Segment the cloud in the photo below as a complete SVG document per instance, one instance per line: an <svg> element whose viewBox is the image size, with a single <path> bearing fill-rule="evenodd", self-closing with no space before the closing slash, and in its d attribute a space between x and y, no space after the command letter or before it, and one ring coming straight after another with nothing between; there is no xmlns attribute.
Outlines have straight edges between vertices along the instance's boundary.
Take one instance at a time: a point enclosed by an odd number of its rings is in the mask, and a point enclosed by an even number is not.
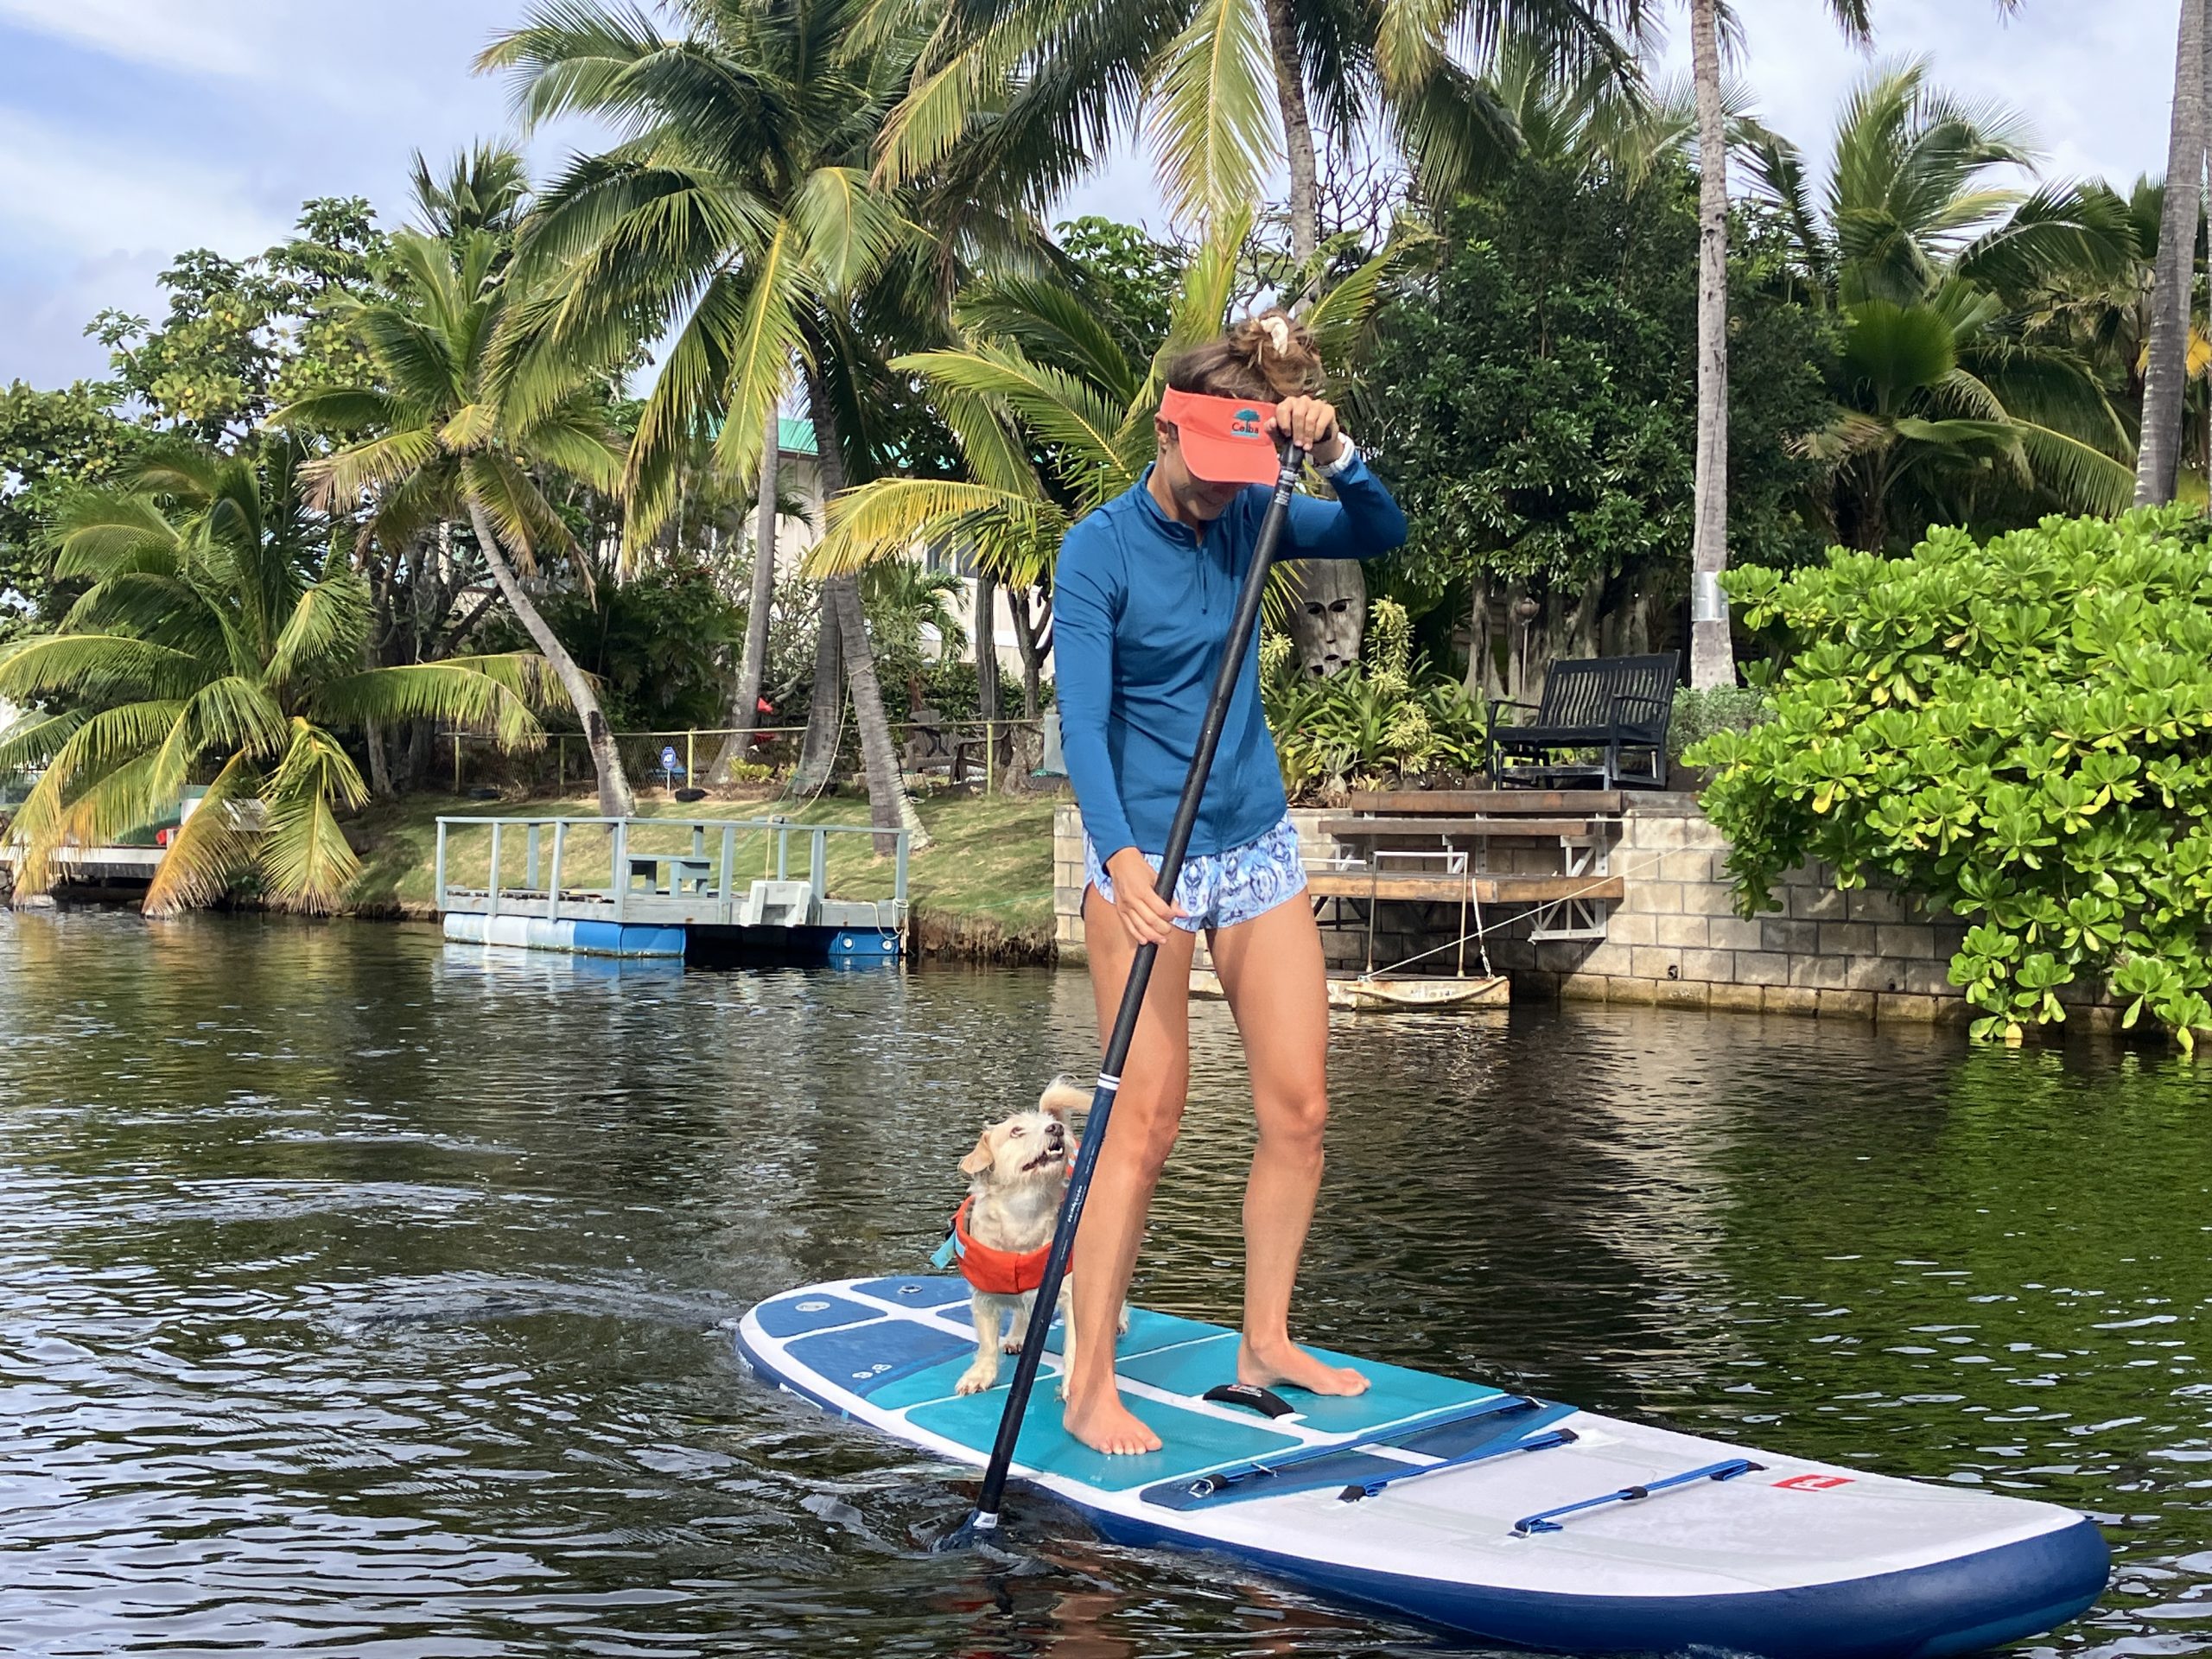
<svg viewBox="0 0 2212 1659"><path fill-rule="evenodd" d="M11 182L0 197L0 230L11 247L7 264L20 265L38 251L68 256L73 262L118 253L171 254L187 246L210 245L234 255L257 250L280 236L289 220L256 209L246 199L245 180L232 168L208 165L177 150L157 151L138 143L126 146L99 142L16 111L0 107L0 162Z"/></svg>
<svg viewBox="0 0 2212 1659"><path fill-rule="evenodd" d="M288 8L257 0L195 0L188 5L158 0L0 0L0 18L21 29L117 57L166 69L224 77L265 78L280 67L272 48L286 36Z"/></svg>

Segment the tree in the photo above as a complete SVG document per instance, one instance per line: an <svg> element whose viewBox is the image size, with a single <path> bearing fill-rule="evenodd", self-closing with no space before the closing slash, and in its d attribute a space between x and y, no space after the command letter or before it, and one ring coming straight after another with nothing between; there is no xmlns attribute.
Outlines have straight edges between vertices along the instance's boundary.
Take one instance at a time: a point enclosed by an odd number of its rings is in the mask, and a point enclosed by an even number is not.
<svg viewBox="0 0 2212 1659"><path fill-rule="evenodd" d="M1727 146L1722 102L1718 13L1721 0L1689 0L1700 165L1698 296L1695 364L1698 394L1695 492L1692 548L1692 624L1689 680L1694 689L1734 684L1736 677L1730 621L1718 580L1727 562L1728 362L1727 358ZM1866 29L1863 0L1834 0L1834 8L1848 31L1863 37Z"/></svg>
<svg viewBox="0 0 2212 1659"><path fill-rule="evenodd" d="M1998 187L1992 173L2031 164L2035 155L2020 118L1999 106L1965 104L1929 84L1923 63L1876 70L1852 93L1838 119L1832 172L1819 200L1795 147L1766 133L1751 149L1758 192L1774 207L1806 282L1840 326L1840 419L1810 448L1832 465L1832 514L1838 537L1862 549L1910 543L1933 518L1965 521L1997 511L2031 518L2054 506L2074 512L2117 512L2128 501L2127 435L2093 369L2067 345L2029 337L2025 308L2059 271L2108 283L2138 257L2126 207L2108 190L2050 183L2024 191Z"/></svg>
<svg viewBox="0 0 2212 1659"><path fill-rule="evenodd" d="M641 416L627 471L630 546L650 537L667 516L683 446L701 432L715 432L714 465L727 478L753 477L770 448L770 424L799 364L827 493L874 473L885 459L873 440L871 309L896 308L949 252L954 235L924 232L923 224L973 225L984 209L944 202L925 214L911 192L882 188L867 172L873 141L912 68L914 35L902 26L873 27L861 0L734 0L683 8L686 35L664 39L640 13L581 0L537 10L482 54L479 68L513 71L525 124L572 111L599 116L625 135L618 149L578 161L543 194L518 257L546 290L510 321L503 350L525 408L575 363L613 360L654 337L671 340ZM855 703L874 822L928 844L905 786L879 693L858 589L842 578L823 585L823 650L839 649ZM817 704L837 683L833 658L817 683Z"/></svg>
<svg viewBox="0 0 2212 1659"><path fill-rule="evenodd" d="M2133 491L2135 505L2162 505L2172 500L2177 483L2194 284L2195 257L2207 140L2207 75L2212 72L2212 27L2208 27L2208 0L2181 0L2166 182L2153 278L2141 426Z"/></svg>
<svg viewBox="0 0 2212 1659"><path fill-rule="evenodd" d="M146 434L111 412L118 389L109 384L80 382L56 391L38 391L18 380L0 392L0 642L20 631L54 625L51 560L43 541L51 517L71 492L110 481L145 442Z"/></svg>
<svg viewBox="0 0 2212 1659"><path fill-rule="evenodd" d="M1086 0L1039 0L952 12L926 1L906 8L926 37L909 87L883 130L883 171L896 179L933 169L965 140L999 165L1018 157L1037 201L1049 200L1094 160L1102 138L1140 109L1147 110L1160 178L1172 209L1205 227L1258 201L1275 166L1288 169L1288 228L1300 289L1310 296L1322 276L1319 132L1346 143L1370 126L1393 137L1440 201L1516 147L1511 123L1453 50L1484 61L1509 35L1526 35L1564 63L1603 65L1632 80L1632 62L1613 30L1639 24L1643 0L1387 0L1350 7L1318 0L1179 0L1103 7Z"/></svg>
<svg viewBox="0 0 2212 1659"><path fill-rule="evenodd" d="M195 776L209 781L197 809L178 829L147 893L145 912L157 916L213 901L251 869L269 896L292 908L326 912L339 904L359 868L336 817L365 798L365 786L338 734L373 720L424 718L491 735L509 748L543 741L534 709L552 690L540 658L514 654L364 671L359 665L371 608L367 587L334 543L315 567L311 531L293 498L289 451L278 450L264 491L251 461L169 441L132 466L118 488L84 493L61 512L55 575L91 582L54 633L25 640L0 658L0 696L47 705L0 741L0 766L41 766L44 772L13 821L24 850L16 879L18 893L42 892L56 875L54 856L66 844L93 845L162 818ZM265 830L255 830L255 801L265 806Z"/></svg>
<svg viewBox="0 0 2212 1659"><path fill-rule="evenodd" d="M1166 340L1149 360L1132 359L1109 322L1079 297L1049 279L1011 276L980 280L963 293L958 309L965 338L958 347L910 354L893 365L925 382L959 443L967 476L953 479L898 477L876 479L832 502L829 531L810 557L810 570L842 575L928 545L958 546L1011 590L1028 590L1045 582L1065 532L1077 518L1135 485L1154 454L1154 419L1164 390L1166 357L1223 327L1248 220L1233 218L1187 264ZM1379 256L1322 297L1306 318L1326 360L1340 360L1365 323L1389 261Z"/></svg>
<svg viewBox="0 0 2212 1659"><path fill-rule="evenodd" d="M354 305L345 315L375 368L375 382L310 392L275 414L274 423L303 431L369 434L312 462L303 470L315 503L327 509L346 506L367 493L377 498L370 535L391 546L440 521L464 518L503 599L548 662L575 711L595 767L601 815L630 817L635 801L592 682L562 644L522 585L522 575L537 569L540 550L575 557L575 541L533 476L534 469L559 469L611 492L620 485L622 458L612 444L604 409L573 372L557 389L546 383L526 410L492 378L489 344L514 296L510 276L497 270L500 245L494 235L477 230L449 244L408 231L391 238L392 297Z"/></svg>
<svg viewBox="0 0 2212 1659"><path fill-rule="evenodd" d="M1689 369L1697 308L1697 187L1681 162L1665 162L1640 181L1565 154L1552 166L1526 161L1465 201L1445 224L1440 263L1402 276L1380 315L1366 377L1368 435L1411 521L1408 550L1392 567L1391 590L1417 609L1446 608L1471 637L1465 684L1471 693L1530 697L1554 658L1649 651L1687 588L1699 416ZM1768 232L1738 234L1731 263L1732 343L1741 371L1731 383L1731 514L1745 542L1785 566L1815 556L1827 537L1805 508L1821 470L1801 448L1833 418L1826 369L1834 348L1827 323L1782 293L1786 248Z"/></svg>

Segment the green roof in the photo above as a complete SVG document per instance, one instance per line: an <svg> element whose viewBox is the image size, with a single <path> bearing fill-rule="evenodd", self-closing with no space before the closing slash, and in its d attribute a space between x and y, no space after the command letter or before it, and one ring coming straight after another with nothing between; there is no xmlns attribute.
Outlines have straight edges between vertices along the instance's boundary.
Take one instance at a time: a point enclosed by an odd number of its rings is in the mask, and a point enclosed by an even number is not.
<svg viewBox="0 0 2212 1659"><path fill-rule="evenodd" d="M811 419L780 416L779 448L785 452L813 455L818 452L814 426Z"/></svg>

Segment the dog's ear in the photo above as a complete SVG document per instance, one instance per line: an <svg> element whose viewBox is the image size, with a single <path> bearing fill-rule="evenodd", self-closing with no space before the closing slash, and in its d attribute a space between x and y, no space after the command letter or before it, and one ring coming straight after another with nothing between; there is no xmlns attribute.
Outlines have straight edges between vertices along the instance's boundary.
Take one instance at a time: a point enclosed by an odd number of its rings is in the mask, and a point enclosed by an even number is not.
<svg viewBox="0 0 2212 1659"><path fill-rule="evenodd" d="M971 1176L979 1175L992 1168L995 1159L990 1145L989 1131L986 1129L979 1138L974 1149L962 1160L958 1166L961 1173Z"/></svg>
<svg viewBox="0 0 2212 1659"><path fill-rule="evenodd" d="M1058 1077L1047 1085L1039 1097L1039 1110L1058 1120L1064 1126L1071 1124L1075 1115L1087 1109L1091 1097L1067 1078Z"/></svg>

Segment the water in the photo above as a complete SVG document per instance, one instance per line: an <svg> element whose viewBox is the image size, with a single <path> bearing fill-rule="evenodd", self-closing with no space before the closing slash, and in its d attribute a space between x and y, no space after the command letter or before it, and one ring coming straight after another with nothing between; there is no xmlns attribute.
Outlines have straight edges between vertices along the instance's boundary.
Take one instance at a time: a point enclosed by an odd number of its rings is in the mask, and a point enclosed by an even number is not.
<svg viewBox="0 0 2212 1659"><path fill-rule="evenodd" d="M1431 1653L1449 1643L1206 1562L1102 1547L1030 1503L1015 1522L1021 1565L923 1548L966 1513L965 1477L821 1419L747 1379L722 1322L795 1282L913 1268L938 1239L976 1128L1092 1052L1088 992L1079 974L685 975L446 947L426 929L79 914L0 921L0 1651L39 1655L321 1650L353 1655L1203 1656ZM1337 1027L1332 1159L1303 1301L1306 1332L1330 1344L1812 1456L2075 1504L2107 1525L2120 1569L2103 1608L2035 1651L2118 1656L2212 1650L2212 1368L2200 1353L2212 1287L2212 1076L2146 1048L1976 1052L1951 1036L1637 1011L1519 1009L1506 1021L1370 1019ZM1232 1030L1221 1008L1201 1007L1190 1130L1163 1192L1138 1294L1154 1306L1234 1322L1239 1180L1249 1141Z"/></svg>

